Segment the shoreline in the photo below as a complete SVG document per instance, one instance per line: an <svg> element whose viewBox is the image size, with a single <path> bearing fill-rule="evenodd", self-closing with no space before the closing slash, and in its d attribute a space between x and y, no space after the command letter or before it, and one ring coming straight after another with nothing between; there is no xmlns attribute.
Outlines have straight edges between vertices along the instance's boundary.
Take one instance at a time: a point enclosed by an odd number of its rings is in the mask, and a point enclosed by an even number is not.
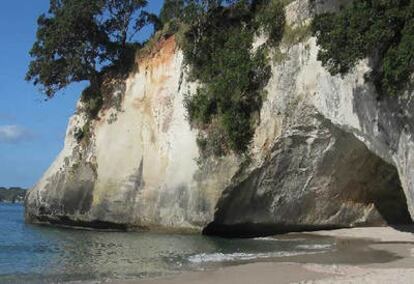
<svg viewBox="0 0 414 284"><path fill-rule="evenodd" d="M182 272L175 276L156 279L124 280L113 280L108 283L131 284L190 284L194 283L205 284L222 284L232 283L243 284L258 283L262 284L311 283L411 283L414 278L414 233L399 231L390 227L369 227L367 228L357 228L301 233L305 235L317 237L331 237L336 239L338 248L336 252L311 255L304 255L284 258L280 260L260 261L244 264L227 265L203 271L191 272ZM406 227L405 230L412 230L414 227ZM299 235L297 232L288 235Z"/></svg>

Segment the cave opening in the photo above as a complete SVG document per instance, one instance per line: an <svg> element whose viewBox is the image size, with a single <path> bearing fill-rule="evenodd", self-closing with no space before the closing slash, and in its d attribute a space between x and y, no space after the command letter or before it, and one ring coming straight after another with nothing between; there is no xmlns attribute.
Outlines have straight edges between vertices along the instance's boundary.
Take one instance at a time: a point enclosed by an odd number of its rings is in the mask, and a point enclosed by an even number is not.
<svg viewBox="0 0 414 284"><path fill-rule="evenodd" d="M367 197L369 199L366 201L373 203L376 209L381 216L387 224L393 226L404 225L408 225L413 223L408 209L406 197L405 195L396 169L393 167L394 172L390 178L388 183L388 188L384 187L377 188L377 189L370 192Z"/></svg>
<svg viewBox="0 0 414 284"><path fill-rule="evenodd" d="M256 169L238 180L227 189L217 204L213 222L209 223L203 230L203 234L227 237L253 237L292 232L324 230L352 227L381 226L387 225L396 227L413 224L396 166L386 161L354 135L324 121L320 135L309 144L308 139L288 138L275 145L273 150L275 154L271 156Z"/></svg>
<svg viewBox="0 0 414 284"><path fill-rule="evenodd" d="M377 226L386 225L395 226L412 224L413 222L408 208L407 201L396 166L386 161L370 149L362 142L354 136L344 135L348 138L344 140L351 145L350 158L345 160L346 167L340 174L350 173L348 184L341 188L342 196L345 200L352 200L357 203L369 205L374 207L376 211L372 218L367 218L363 223L355 225L368 226ZM336 166L341 167L341 162L338 162Z"/></svg>

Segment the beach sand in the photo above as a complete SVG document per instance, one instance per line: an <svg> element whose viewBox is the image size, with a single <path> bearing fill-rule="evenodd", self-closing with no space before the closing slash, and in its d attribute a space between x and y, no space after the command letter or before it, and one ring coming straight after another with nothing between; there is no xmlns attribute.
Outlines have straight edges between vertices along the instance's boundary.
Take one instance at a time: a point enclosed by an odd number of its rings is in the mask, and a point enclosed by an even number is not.
<svg viewBox="0 0 414 284"><path fill-rule="evenodd" d="M135 284L223 284L229 283L246 284L324 283L414 283L414 234L394 229L390 227L374 227L370 228L357 228L328 231L320 231L306 234L316 237L327 236L335 238L337 242L337 251L330 253L300 256L283 258L282 262L275 260L271 262L259 262L223 267L201 272L184 272L174 277L162 279L121 281L115 281L110 283ZM414 230L407 227L402 230Z"/></svg>

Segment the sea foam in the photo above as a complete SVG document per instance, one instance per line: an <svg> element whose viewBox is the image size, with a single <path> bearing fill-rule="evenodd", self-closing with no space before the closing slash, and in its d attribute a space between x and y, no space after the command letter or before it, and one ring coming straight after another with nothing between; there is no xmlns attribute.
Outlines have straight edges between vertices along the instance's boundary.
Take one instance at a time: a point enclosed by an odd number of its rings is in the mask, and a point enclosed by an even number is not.
<svg viewBox="0 0 414 284"><path fill-rule="evenodd" d="M285 257L301 255L308 254L320 253L318 252L291 251L278 251L280 252L260 253L215 253L205 254L207 253L198 254L188 257L189 262L194 263L205 263L212 262L210 263L219 262L225 262L244 261L265 259L270 258Z"/></svg>

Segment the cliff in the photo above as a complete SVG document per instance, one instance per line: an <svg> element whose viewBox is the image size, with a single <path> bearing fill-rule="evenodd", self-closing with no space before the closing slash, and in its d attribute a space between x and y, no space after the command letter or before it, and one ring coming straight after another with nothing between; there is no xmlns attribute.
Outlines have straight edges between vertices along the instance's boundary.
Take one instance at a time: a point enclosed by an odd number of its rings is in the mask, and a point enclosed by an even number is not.
<svg viewBox="0 0 414 284"><path fill-rule="evenodd" d="M70 120L63 150L34 188L30 190L26 198L26 219L30 222L102 228L205 230L203 233L230 236L249 236L291 231L355 226L408 223L414 215L414 121L411 113L414 103L410 94L378 100L373 86L363 79L369 68L366 61L361 62L354 71L343 77L330 75L317 59L318 49L315 38L308 36L298 42L281 44L283 59L272 62L272 76L266 88L267 93L249 152L249 159L231 155L220 158L201 159L196 141L198 131L190 127L184 105L184 97L195 89L195 85L187 80L183 56L173 37L161 41L151 54L137 60L138 70L112 92L118 103L104 107L92 125L89 140L79 143L74 134L85 125L86 118L80 101L77 112ZM294 28L308 24L313 14L336 9L345 1L294 1L286 7L288 25Z"/></svg>

